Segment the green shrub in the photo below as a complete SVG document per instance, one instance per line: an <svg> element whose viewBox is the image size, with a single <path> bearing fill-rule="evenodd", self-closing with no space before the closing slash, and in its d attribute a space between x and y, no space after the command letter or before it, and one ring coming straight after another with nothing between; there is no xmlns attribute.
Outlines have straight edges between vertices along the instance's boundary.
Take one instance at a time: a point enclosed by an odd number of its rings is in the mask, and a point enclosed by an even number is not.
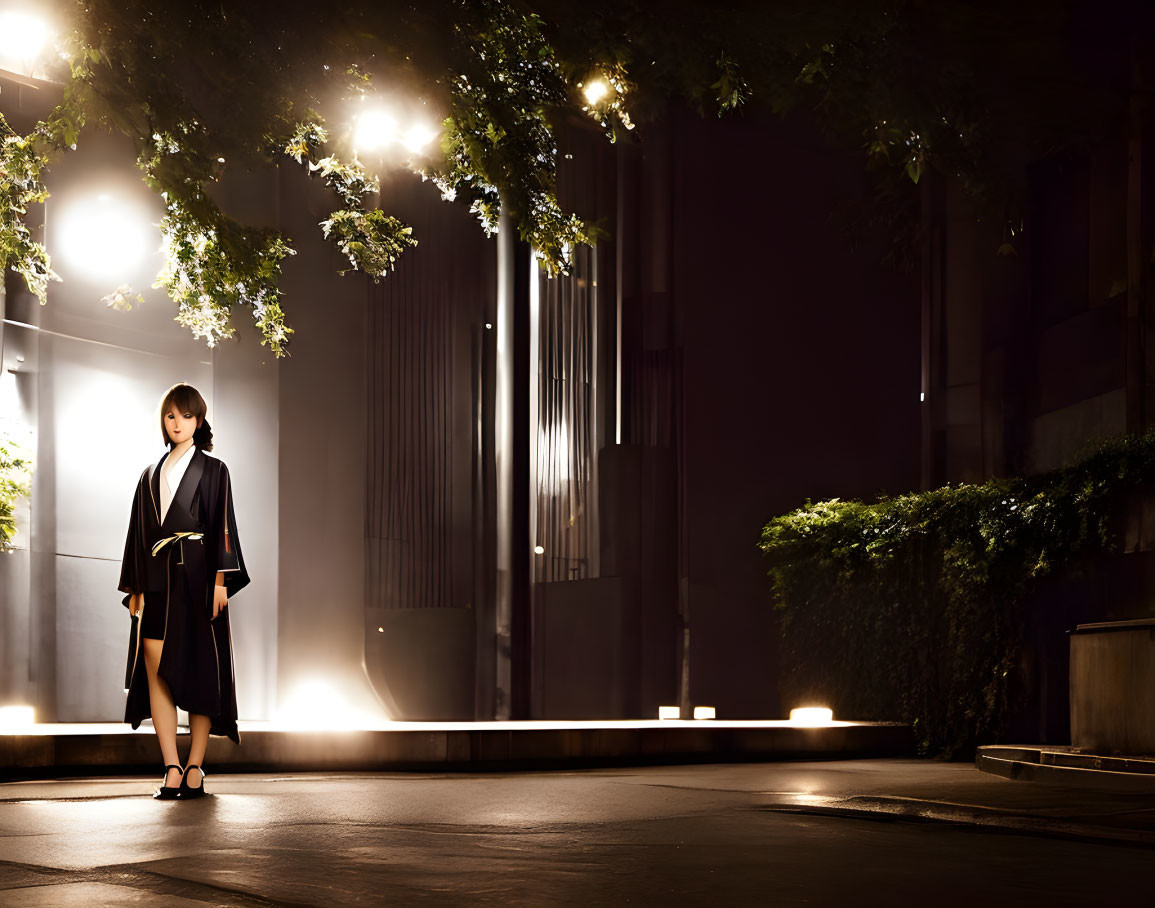
<svg viewBox="0 0 1155 908"><path fill-rule="evenodd" d="M998 739L1007 713L1008 677L1022 646L1027 596L1040 578L1095 553L1120 550L1127 511L1151 485L1155 472L1155 433L1097 443L1070 466L1035 476L956 485L864 503L837 499L811 503L767 523L759 545L767 558L773 605L781 614L783 669L782 692L789 702L826 701L839 715L911 722L923 754L949 756Z"/></svg>

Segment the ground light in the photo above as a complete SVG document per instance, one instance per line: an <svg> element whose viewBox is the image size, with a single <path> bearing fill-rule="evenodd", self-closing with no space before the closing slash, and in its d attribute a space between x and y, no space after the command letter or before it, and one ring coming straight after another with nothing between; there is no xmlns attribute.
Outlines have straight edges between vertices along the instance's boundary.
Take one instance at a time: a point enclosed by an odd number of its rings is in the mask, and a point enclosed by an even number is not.
<svg viewBox="0 0 1155 908"><path fill-rule="evenodd" d="M277 727L294 730L347 730L373 727L388 719L369 715L352 708L332 684L323 679L309 679L298 683L282 707L277 710L274 721Z"/></svg>
<svg viewBox="0 0 1155 908"><path fill-rule="evenodd" d="M137 209L111 193L99 193L77 200L66 206L60 215L61 223L58 236L59 248L53 251L85 278L104 283L127 283L132 280L158 241L156 230Z"/></svg>
<svg viewBox="0 0 1155 908"><path fill-rule="evenodd" d="M680 708L677 706L659 706L659 720L675 720L680 718Z"/></svg>
<svg viewBox="0 0 1155 908"><path fill-rule="evenodd" d="M716 712L714 707L708 706L695 706L693 710L693 718L697 720L712 720L716 718Z"/></svg>
<svg viewBox="0 0 1155 908"><path fill-rule="evenodd" d="M0 706L0 732L9 733L35 725L35 714L33 706L21 705Z"/></svg>
<svg viewBox="0 0 1155 908"><path fill-rule="evenodd" d="M808 727L818 727L833 724L833 714L831 708L805 707L790 710L790 724Z"/></svg>

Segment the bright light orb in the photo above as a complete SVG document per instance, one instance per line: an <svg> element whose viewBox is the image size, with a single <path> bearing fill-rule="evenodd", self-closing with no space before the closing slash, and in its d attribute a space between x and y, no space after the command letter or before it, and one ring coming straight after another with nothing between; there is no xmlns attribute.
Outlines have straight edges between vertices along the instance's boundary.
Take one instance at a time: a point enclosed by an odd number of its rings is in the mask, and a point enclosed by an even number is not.
<svg viewBox="0 0 1155 908"><path fill-rule="evenodd" d="M415 154L421 154L438 135L437 131L425 124L419 123L411 126L404 136L403 143L407 150Z"/></svg>
<svg viewBox="0 0 1155 908"><path fill-rule="evenodd" d="M59 239L61 256L84 277L103 282L130 283L156 244L155 230L138 211L110 194L100 194L74 203L62 212Z"/></svg>
<svg viewBox="0 0 1155 908"><path fill-rule="evenodd" d="M603 79L596 79L584 85L583 92L587 102L591 105L596 105L608 95L610 91L609 85Z"/></svg>
<svg viewBox="0 0 1155 908"><path fill-rule="evenodd" d="M827 726L833 723L833 714L831 709L827 708L808 707L791 709L789 719L791 724L808 727Z"/></svg>
<svg viewBox="0 0 1155 908"><path fill-rule="evenodd" d="M716 708L708 706L695 706L693 710L693 718L696 720L712 720L716 718Z"/></svg>
<svg viewBox="0 0 1155 908"><path fill-rule="evenodd" d="M371 152L383 149L397 138L397 120L384 110L370 110L359 114L356 118L353 139L355 149L359 152Z"/></svg>
<svg viewBox="0 0 1155 908"><path fill-rule="evenodd" d="M659 720L675 720L680 718L680 707L676 706L659 706Z"/></svg>
<svg viewBox="0 0 1155 908"><path fill-rule="evenodd" d="M54 30L44 19L21 11L9 10L0 13L0 68L7 69L28 76L32 76L34 67L54 37Z"/></svg>

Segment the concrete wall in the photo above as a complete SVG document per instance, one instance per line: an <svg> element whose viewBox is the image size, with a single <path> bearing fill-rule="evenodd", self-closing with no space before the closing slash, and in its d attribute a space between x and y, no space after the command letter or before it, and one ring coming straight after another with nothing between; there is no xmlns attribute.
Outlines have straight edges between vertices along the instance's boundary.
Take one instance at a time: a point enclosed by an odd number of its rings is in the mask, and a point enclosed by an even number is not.
<svg viewBox="0 0 1155 908"><path fill-rule="evenodd" d="M203 391L220 456L232 469L237 518L252 584L231 603L240 718L273 718L283 709L298 709L324 685L340 700L329 705L379 716L389 713L366 673L364 573L366 450L365 337L369 282L350 267L317 226L338 203L303 167L292 164L258 173L230 170L214 194L227 211L245 223L280 225L299 253L284 261L283 302L293 334L290 357L275 360L244 311L233 314L238 336L211 350L173 321L174 304L150 285L160 263L158 253L113 283L88 281L59 254L55 263L66 282L52 285L48 306L42 307L14 281L6 281L0 418L11 432L23 433L35 463L32 494L21 515L17 550L0 561L0 703L32 703L41 721L119 720L123 715L123 670L129 623L116 589L133 488L142 468L163 453L155 412L161 395L174 381L189 381ZM51 253L62 252L57 215L93 191L112 191L136 207L144 221L159 222L161 202L141 183L128 142L86 132L78 149L51 170L46 236ZM122 281L143 292L146 301L126 313L105 307L98 298ZM463 323L456 367L469 388L474 352L469 338L483 315ZM455 535L466 558L472 558L470 494L462 492ZM12 113L20 94L5 88L5 112L17 126L29 125L45 104ZM472 702L472 657L457 680L453 702ZM461 589L467 619L456 637L473 647L472 590ZM427 653L444 635L426 639L418 627L410 651ZM445 208L429 183L419 204ZM469 480L470 438L456 444ZM469 394L455 404L472 432ZM477 280L493 280L491 262Z"/></svg>
<svg viewBox="0 0 1155 908"><path fill-rule="evenodd" d="M640 146L618 145L613 169L598 161L597 137L566 135L560 143L566 202L588 217L608 220L616 266L599 270L599 294L620 306L620 334L602 338L604 357L621 338L621 411L613 394L601 409L609 443L601 452L601 575L622 580L620 598L614 585L552 583L535 589L535 667L537 716L550 719L553 708L587 714L595 703L624 717L655 717L658 705L711 705L722 718L773 717L790 705L778 701L777 631L757 542L764 523L814 497L864 497L916 488L919 480L919 317L916 279L881 263L889 238L873 235L856 247L842 227L871 195L870 183L857 156L832 150L805 121L781 122L753 111L720 121L674 110L663 124L646 124ZM553 659L548 641L566 637L565 627L586 659ZM623 679L620 697L607 696L605 674ZM602 319L618 331L617 311L610 307ZM617 675L618 650L627 653L626 670Z"/></svg>
<svg viewBox="0 0 1155 908"><path fill-rule="evenodd" d="M694 704L714 705L720 718L779 716L795 704L778 702L776 628L758 543L763 524L810 499L853 498L908 491L918 485L918 299L915 279L883 264L884 241L856 250L840 227L870 190L858 158L831 150L802 122L781 122L752 115L705 124L688 115L675 124L673 290L684 318L685 517L691 641L691 693Z"/></svg>
<svg viewBox="0 0 1155 908"><path fill-rule="evenodd" d="M282 226L299 252L284 266L285 307L294 330L290 356L278 363L279 462L279 604L277 632L279 706L291 706L301 687L324 685L339 692L340 702L331 706L383 714L364 669L364 558L365 416L364 348L367 290L364 275L355 272L341 279L336 272L348 267L335 247L323 240L318 225L337 204L318 181L308 181L303 168L280 167L278 185Z"/></svg>
<svg viewBox="0 0 1155 908"><path fill-rule="evenodd" d="M801 124L751 117L720 122L681 118L642 152L638 182L617 189L632 212L616 238L626 310L646 314L628 340L648 354L678 349L663 364L678 387L655 405L681 408L656 414L665 440L625 436L639 451L651 446L663 468L631 472L622 453L623 475L637 476L602 507L602 576L622 578L628 592L606 620L618 622L629 682L617 705L628 715L654 716L658 704L676 702L680 603L691 608L691 699L717 707L720 718L778 715L774 624L756 543L762 523L810 498L863 496L912 488L917 483L917 314L913 282L879 264L881 249L853 250L836 225L840 212L870 191L856 157L831 152ZM100 369L137 390L105 394L126 408L113 425L141 449L116 460L126 489L153 454L151 414L160 391L179 378L199 382L209 398L221 453L237 479L238 517L254 582L234 604L241 717L273 716L307 684L328 685L348 708L379 714L393 711L365 664L397 649L366 636L365 571L366 394L364 341L370 295L362 274L335 275L348 265L318 231L335 202L303 169L291 164L265 174L231 174L220 194L230 211L249 221L281 224L299 253L285 262L284 306L295 332L289 358L275 362L240 312L238 339L211 353L171 321L171 304L157 291L141 309L125 314L92 304L92 292L57 288L49 308L60 332L122 351L115 355L75 352L70 338L37 341L35 352L58 373L22 392L50 457L40 457L34 501L36 550L13 560L4 581L28 587L22 606L5 611L6 626L34 640L28 673L49 672L31 684L42 702L68 704L64 718L118 718L118 688L94 716L81 691L105 689L121 663L121 633L111 626L89 669L68 662L57 697L58 612L68 623L80 615L73 590L98 583L112 592L128 503L112 488L105 552L77 543L110 576L100 579L55 566L61 494L72 496L77 474L66 442L75 411L65 399ZM451 638L493 649L491 612L482 612L485 565L474 569L476 600L455 589L454 607L440 617L395 616L393 632L421 653ZM554 665L540 706L547 711L585 684L597 666ZM652 524L660 533L664 573L659 583L630 567L630 557ZM602 184L618 175L598 171L593 208L620 200ZM495 682L480 658L474 703L489 702L479 689ZM562 605L546 636L582 614ZM92 173L79 154L68 159L78 184ZM435 669L427 663L402 680L419 685ZM569 592L544 591L541 603L569 603ZM463 507L452 532L467 546ZM460 337L457 366L476 353ZM445 686L445 703L462 701L455 683ZM458 612L477 606L472 632ZM733 178L746 170L762 176L751 184ZM423 205L442 206L431 188Z"/></svg>
<svg viewBox="0 0 1155 908"><path fill-rule="evenodd" d="M177 380L195 384L206 398L216 443L213 453L229 464L235 482L235 507L252 584L231 604L241 718L264 718L271 708L271 673L276 662L275 638L266 631L276 627L276 374L250 331L212 351L173 321L174 306L162 292L149 289L160 257L151 253L134 273L94 281L70 260L61 242L71 207L97 192L114 193L146 223L160 220L160 202L139 180L127 143L94 133L51 170L45 239L64 283L51 284L48 305L42 306L15 281L8 281L3 342L4 421L28 429L35 464L32 490L16 553L1 560L4 668L0 701L31 703L42 721L118 721L124 714L123 678L129 622L117 588L131 501L140 471L163 453L158 416L160 397ZM139 290L146 300L127 313L103 306L99 298L122 281Z"/></svg>
<svg viewBox="0 0 1155 908"><path fill-rule="evenodd" d="M927 416L932 441L927 472L930 485L1040 472L1068 465L1095 441L1149 428L1155 407L1151 375L1155 364L1140 342L1153 312L1149 262L1155 193L1144 175L1155 163L1150 117L1140 114L1084 152L1035 162L1024 172L1026 218L1013 235L952 183L933 177L924 192L929 244L923 268L942 280L928 281L926 312L936 342L928 347L928 371L933 377ZM1065 743L1077 734L1071 709L1108 711L1103 685L1107 676L1130 670L1112 660L1130 658L1122 639L1107 634L1078 641L1066 635L1079 623L1151 617L1154 582L1155 511L1150 500L1138 503L1127 517L1123 553L1084 559L1041 583L1024 606L1026 637L1011 684L1007 739ZM1132 722L1120 700L1114 715L1098 715L1094 721L1108 725ZM1092 669L1067 664L1077 650L1099 653ZM954 407L975 383L981 406ZM1013 254L996 254L1005 241L1014 241Z"/></svg>

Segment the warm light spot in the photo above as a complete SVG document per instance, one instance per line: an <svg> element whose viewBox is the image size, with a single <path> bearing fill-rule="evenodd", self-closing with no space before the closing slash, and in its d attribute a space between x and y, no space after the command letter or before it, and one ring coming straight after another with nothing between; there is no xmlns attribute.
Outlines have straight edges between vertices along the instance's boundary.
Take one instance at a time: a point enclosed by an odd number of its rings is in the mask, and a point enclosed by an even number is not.
<svg viewBox="0 0 1155 908"><path fill-rule="evenodd" d="M370 716L352 708L338 690L329 682L323 679L312 679L298 683L282 707L278 709L274 721L279 727L294 730L337 729L355 729L368 727L383 720L378 716Z"/></svg>
<svg viewBox="0 0 1155 908"><path fill-rule="evenodd" d="M537 545L534 549L535 554L540 555L544 554L545 550L543 546Z"/></svg>
<svg viewBox="0 0 1155 908"><path fill-rule="evenodd" d="M807 707L790 710L790 720L791 724L803 726L819 726L832 724L833 718L832 710L827 708Z"/></svg>
<svg viewBox="0 0 1155 908"><path fill-rule="evenodd" d="M439 132L424 124L418 123L410 127L405 134L403 143L410 152L421 153L437 136Z"/></svg>
<svg viewBox="0 0 1155 908"><path fill-rule="evenodd" d="M35 724L34 707L25 705L16 705L0 707L0 731L11 732L18 729L27 728Z"/></svg>
<svg viewBox="0 0 1155 908"><path fill-rule="evenodd" d="M134 278L156 243L155 230L141 212L111 194L103 193L82 199L67 206L61 215L61 224L58 240L60 249L51 249L86 278L103 282L126 282Z"/></svg>
<svg viewBox="0 0 1155 908"><path fill-rule="evenodd" d="M52 27L43 18L21 11L10 10L0 13L0 69L6 69L28 76L33 76L35 67L54 35Z"/></svg>
<svg viewBox="0 0 1155 908"><path fill-rule="evenodd" d="M590 105L595 105L607 96L610 91L609 85L603 79L596 79L584 85L583 93L587 101Z"/></svg>
<svg viewBox="0 0 1155 908"><path fill-rule="evenodd" d="M708 706L695 706L693 712L693 718L697 720L710 720L715 719L716 715L715 708Z"/></svg>
<svg viewBox="0 0 1155 908"><path fill-rule="evenodd" d="M675 720L680 718L680 708L677 706L659 706L659 720L668 720L673 719Z"/></svg>
<svg viewBox="0 0 1155 908"><path fill-rule="evenodd" d="M385 111L377 109L361 113L356 117L353 139L354 148L358 151L372 151L381 150L397 138L397 120Z"/></svg>

